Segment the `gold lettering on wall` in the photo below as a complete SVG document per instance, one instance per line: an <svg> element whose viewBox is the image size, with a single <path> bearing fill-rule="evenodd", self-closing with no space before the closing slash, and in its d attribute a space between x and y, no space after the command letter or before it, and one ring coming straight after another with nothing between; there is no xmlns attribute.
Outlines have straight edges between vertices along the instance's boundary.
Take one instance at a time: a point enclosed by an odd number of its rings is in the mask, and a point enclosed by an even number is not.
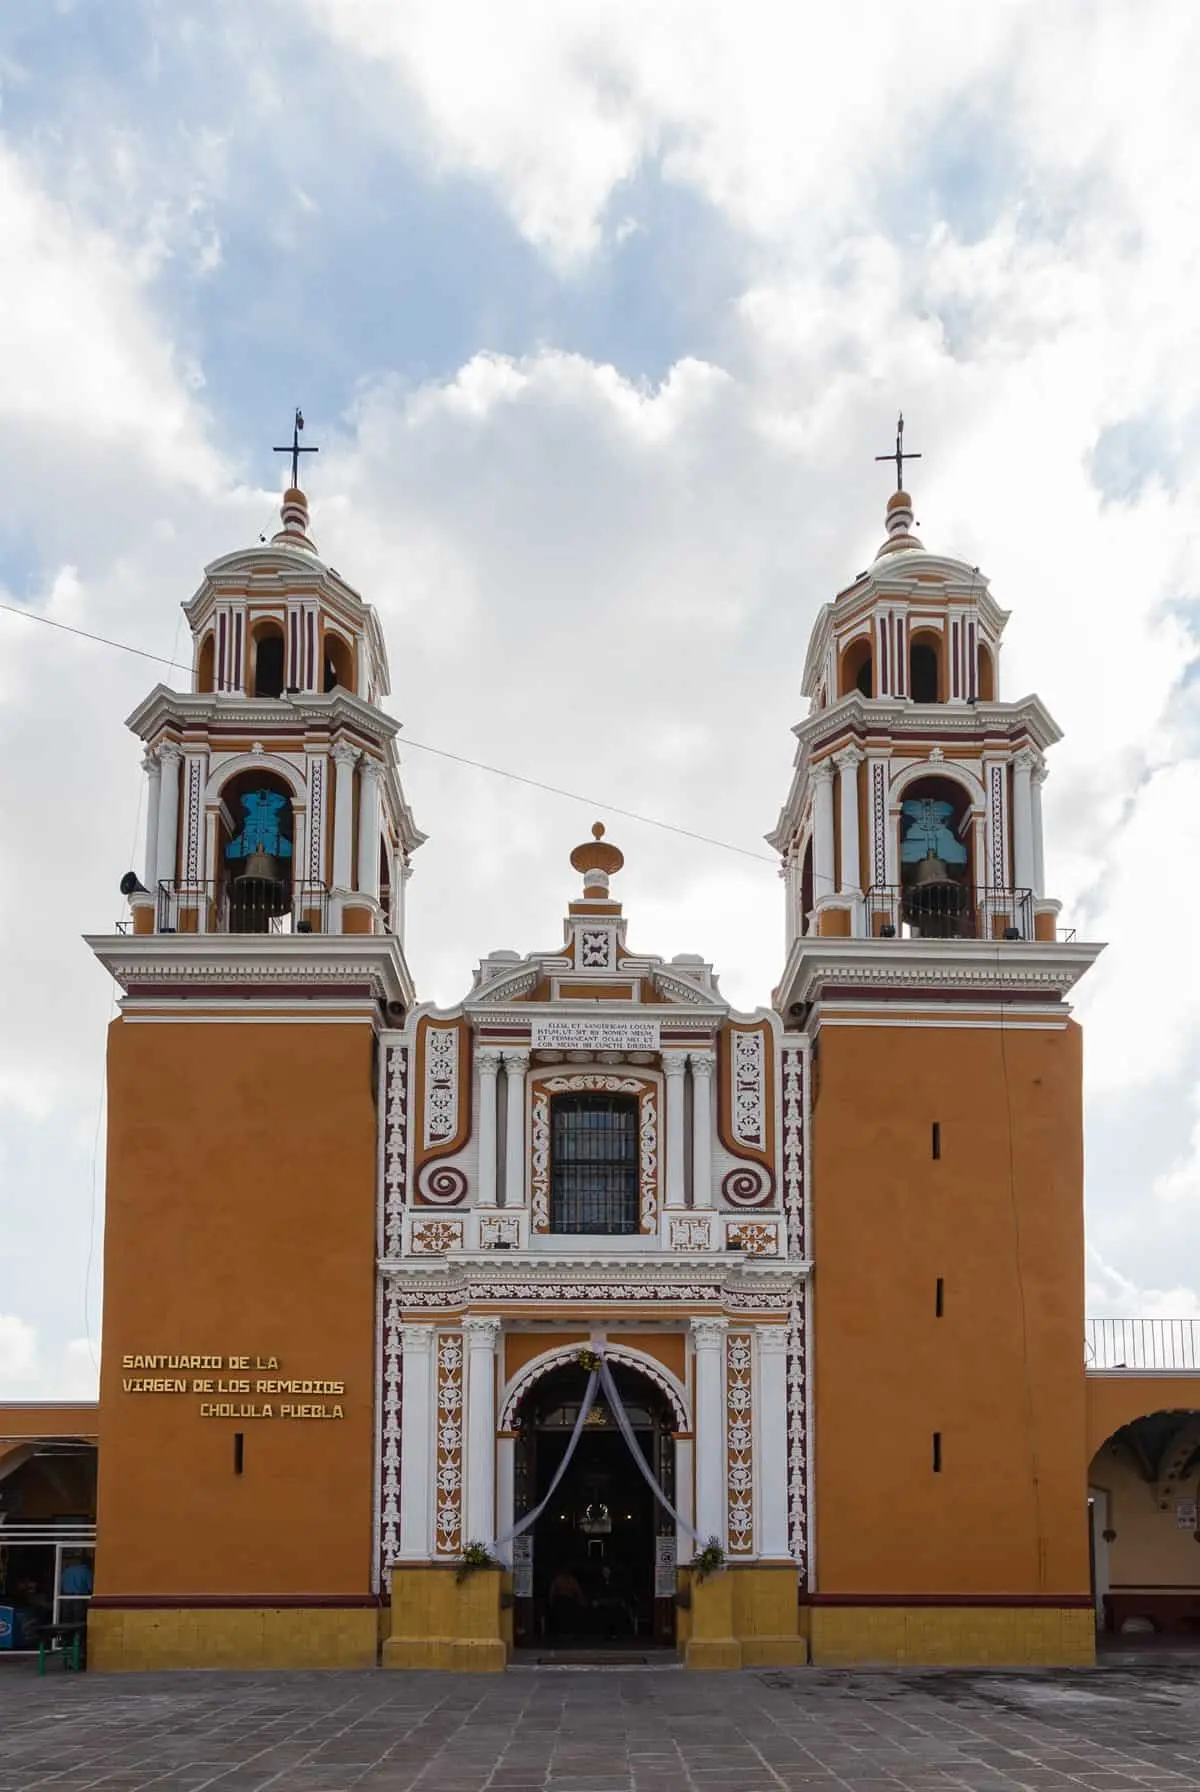
<svg viewBox="0 0 1200 1792"><path fill-rule="evenodd" d="M223 1399L204 1398L199 1403L200 1418L311 1420L343 1420L345 1408L337 1397L345 1396L345 1379L280 1377L280 1358L274 1355L167 1353L151 1352L122 1355L122 1370L144 1372L122 1375L122 1392L129 1394L227 1396ZM225 1372L196 1375L162 1374L166 1371L195 1370ZM287 1396L283 1403L253 1396ZM336 1403L313 1399L296 1397L332 1396Z"/></svg>

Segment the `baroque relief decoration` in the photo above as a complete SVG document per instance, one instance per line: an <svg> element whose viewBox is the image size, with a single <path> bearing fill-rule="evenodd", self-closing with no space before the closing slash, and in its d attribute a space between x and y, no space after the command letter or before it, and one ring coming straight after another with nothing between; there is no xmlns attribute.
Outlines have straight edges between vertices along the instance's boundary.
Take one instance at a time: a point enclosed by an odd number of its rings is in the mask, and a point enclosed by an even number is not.
<svg viewBox="0 0 1200 1792"><path fill-rule="evenodd" d="M808 1492L807 1478L808 1442L805 1336L805 1289L798 1285L789 1304L787 1341L788 1507L789 1548L804 1585L808 1564L807 1524Z"/></svg>
<svg viewBox="0 0 1200 1792"><path fill-rule="evenodd" d="M753 1522L753 1349L751 1333L729 1332L726 1339L727 1473L728 1503L728 1552L731 1556L752 1554L754 1545Z"/></svg>
<svg viewBox="0 0 1200 1792"><path fill-rule="evenodd" d="M324 760L314 756L309 760L309 811L308 878L315 885L324 883Z"/></svg>
<svg viewBox="0 0 1200 1792"><path fill-rule="evenodd" d="M871 798L872 882L880 888L888 883L887 867L887 767L883 761L875 760L871 766Z"/></svg>
<svg viewBox="0 0 1200 1792"><path fill-rule="evenodd" d="M441 1179L432 1188L421 1173L429 1162L459 1152L468 1140L470 1124L470 1029L463 1020L441 1022L422 1015L417 1027L416 1054L417 1116L415 1147L416 1201L451 1205L466 1193L465 1176L460 1190L454 1180Z"/></svg>
<svg viewBox="0 0 1200 1792"><path fill-rule="evenodd" d="M671 1251L708 1251L711 1241L711 1224L708 1217L671 1217L669 1242Z"/></svg>
<svg viewBox="0 0 1200 1792"><path fill-rule="evenodd" d="M616 934L614 928L581 928L577 935L577 964L580 969L609 971L616 968L615 957Z"/></svg>
<svg viewBox="0 0 1200 1792"><path fill-rule="evenodd" d="M436 1554L458 1555L462 1547L463 1449L463 1344L461 1333L440 1333L437 1340L436 1477Z"/></svg>
<svg viewBox="0 0 1200 1792"><path fill-rule="evenodd" d="M443 1206L457 1205L465 1199L468 1187L467 1177L461 1169L455 1166L435 1163L426 1165L420 1175L417 1186L418 1200L424 1204Z"/></svg>
<svg viewBox="0 0 1200 1792"><path fill-rule="evenodd" d="M778 1225L774 1222L753 1223L742 1222L728 1226L726 1233L727 1243L749 1255L768 1255L773 1256L778 1254Z"/></svg>
<svg viewBox="0 0 1200 1792"><path fill-rule="evenodd" d="M402 1336L402 1302L397 1288L389 1285L384 1292L383 1305L381 1434L380 1439L379 1569L382 1584L390 1565L399 1552L401 1482Z"/></svg>
<svg viewBox="0 0 1200 1792"><path fill-rule="evenodd" d="M786 1229L786 1247L788 1256L801 1259L805 1253L805 1075L804 1052L792 1046L783 1051L783 1201Z"/></svg>
<svg viewBox="0 0 1200 1792"><path fill-rule="evenodd" d="M481 1249L492 1249L505 1247L518 1248L520 1241L520 1221L517 1215L483 1214L479 1222L479 1244Z"/></svg>
<svg viewBox="0 0 1200 1792"><path fill-rule="evenodd" d="M384 1251L388 1257L398 1256L402 1250L403 1215L406 1198L408 1142L408 1070L409 1054L407 1045L391 1045L385 1052L383 1104L384 1118L383 1171Z"/></svg>
<svg viewBox="0 0 1200 1792"><path fill-rule="evenodd" d="M1006 816L1006 768L1000 764L990 766L988 792L990 860L988 882L993 888L1007 887Z"/></svg>
<svg viewBox="0 0 1200 1792"><path fill-rule="evenodd" d="M774 1193L775 1123L774 1032L768 1020L746 1024L729 1021L720 1029L718 1123L720 1141L732 1156L757 1164L760 1174L752 1179L741 1172L732 1172L723 1179L722 1194L737 1205L756 1205L770 1199Z"/></svg>
<svg viewBox="0 0 1200 1792"><path fill-rule="evenodd" d="M462 1248L464 1240L464 1223L461 1219L453 1220L434 1220L414 1221L411 1234L411 1248L414 1254L442 1254L449 1250Z"/></svg>
<svg viewBox="0 0 1200 1792"><path fill-rule="evenodd" d="M531 1229L536 1232L549 1232L552 1176L551 1149L551 1101L556 1093L593 1091L637 1095L639 1104L639 1216L641 1233L657 1231L659 1158L658 1087L651 1079L593 1072L534 1078L530 1094Z"/></svg>
<svg viewBox="0 0 1200 1792"><path fill-rule="evenodd" d="M205 761L199 756L190 756L186 762L187 774L185 794L186 816L184 835L185 845L183 871L184 882L196 884L201 878L201 842Z"/></svg>

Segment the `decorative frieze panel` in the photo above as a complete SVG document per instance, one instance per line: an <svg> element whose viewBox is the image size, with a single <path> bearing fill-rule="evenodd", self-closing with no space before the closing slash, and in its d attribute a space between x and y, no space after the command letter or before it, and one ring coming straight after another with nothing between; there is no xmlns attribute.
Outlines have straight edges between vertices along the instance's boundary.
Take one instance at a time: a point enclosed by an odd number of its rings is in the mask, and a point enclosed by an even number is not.
<svg viewBox="0 0 1200 1792"><path fill-rule="evenodd" d="M462 1547L463 1452L464 1444L463 1340L460 1332L438 1334L436 1368L436 1452L435 1491L436 1501L435 1548L438 1555L459 1555Z"/></svg>
<svg viewBox="0 0 1200 1792"><path fill-rule="evenodd" d="M678 1217L672 1216L669 1223L669 1240L670 1250L679 1252L708 1251L711 1243L711 1221L706 1217Z"/></svg>
<svg viewBox="0 0 1200 1792"><path fill-rule="evenodd" d="M534 1079L530 1097L531 1224L534 1232L549 1232L552 1178L551 1102L555 1093L592 1091L636 1095L639 1105L639 1209L641 1233L654 1233L657 1229L659 1201L659 1133L657 1084L650 1079L595 1072L584 1072Z"/></svg>
<svg viewBox="0 0 1200 1792"><path fill-rule="evenodd" d="M383 1103L384 1120L383 1169L384 1250L387 1256L399 1256L402 1247L403 1217L406 1198L408 1159L408 1077L409 1051L407 1045L392 1045L387 1048L385 1056Z"/></svg>
<svg viewBox="0 0 1200 1792"><path fill-rule="evenodd" d="M616 928L612 927L580 927L575 930L575 956L577 969L601 972L611 972L617 968L616 948L617 942Z"/></svg>
<svg viewBox="0 0 1200 1792"><path fill-rule="evenodd" d="M1008 870L1007 769L1002 763L992 763L988 769L987 798L987 859L987 883L994 888L1007 888L1010 882Z"/></svg>
<svg viewBox="0 0 1200 1792"><path fill-rule="evenodd" d="M751 1333L730 1331L726 1339L726 1432L728 1500L727 1509L728 1552L731 1557L752 1554L754 1549L753 1394L753 1350Z"/></svg>
<svg viewBox="0 0 1200 1792"><path fill-rule="evenodd" d="M751 1255L773 1256L778 1254L779 1227L775 1222L741 1222L727 1226L726 1232L727 1245Z"/></svg>
<svg viewBox="0 0 1200 1792"><path fill-rule="evenodd" d="M719 1035L720 1080L718 1110L719 1135L726 1150L736 1158L753 1162L760 1172L752 1178L739 1170L726 1175L722 1183L722 1194L736 1205L753 1206L770 1199L774 1192L775 1130L774 1034L769 1020L750 1024L726 1023Z"/></svg>
<svg viewBox="0 0 1200 1792"><path fill-rule="evenodd" d="M438 1022L425 1015L418 1023L416 1053L417 1108L416 1129L416 1201L451 1205L465 1195L465 1177L460 1189L455 1178L440 1177L434 1183L422 1173L430 1162L459 1152L468 1140L470 1121L470 1031L465 1021Z"/></svg>
<svg viewBox="0 0 1200 1792"><path fill-rule="evenodd" d="M453 1220L414 1220L411 1232L411 1250L415 1255L443 1254L448 1251L462 1248L464 1241L464 1223L461 1219Z"/></svg>
<svg viewBox="0 0 1200 1792"><path fill-rule="evenodd" d="M481 1215L479 1222L479 1245L481 1249L518 1248L520 1244L520 1220L518 1216L492 1213Z"/></svg>

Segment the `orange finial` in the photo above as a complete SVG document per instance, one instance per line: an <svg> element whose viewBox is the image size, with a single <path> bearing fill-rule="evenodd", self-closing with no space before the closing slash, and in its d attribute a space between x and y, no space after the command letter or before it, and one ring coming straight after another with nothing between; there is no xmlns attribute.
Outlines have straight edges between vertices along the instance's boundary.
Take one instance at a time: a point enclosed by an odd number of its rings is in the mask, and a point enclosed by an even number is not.
<svg viewBox="0 0 1200 1792"><path fill-rule="evenodd" d="M592 840L577 846L570 855L570 864L583 875L585 896L604 896L607 892L609 876L620 870L625 859L619 848L604 839L605 829L601 822L596 822L592 829Z"/></svg>

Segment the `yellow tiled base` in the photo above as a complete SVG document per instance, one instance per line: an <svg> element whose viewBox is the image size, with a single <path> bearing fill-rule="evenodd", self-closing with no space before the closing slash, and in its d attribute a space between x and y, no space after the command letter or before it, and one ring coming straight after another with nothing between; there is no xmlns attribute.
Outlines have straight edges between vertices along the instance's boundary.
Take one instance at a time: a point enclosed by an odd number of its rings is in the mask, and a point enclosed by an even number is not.
<svg viewBox="0 0 1200 1792"><path fill-rule="evenodd" d="M382 1647L383 1667L471 1672L498 1672L506 1668L508 1657L500 1595L502 1582L500 1570L477 1570L459 1582L452 1566L421 1564L392 1569L391 1630Z"/></svg>
<svg viewBox="0 0 1200 1792"><path fill-rule="evenodd" d="M815 1605L810 1614L811 1660L818 1666L880 1665L929 1666L1085 1666L1095 1664L1095 1618L1090 1608L964 1606L850 1607Z"/></svg>
<svg viewBox="0 0 1200 1792"><path fill-rule="evenodd" d="M807 1643L799 1631L798 1585L795 1565L790 1563L729 1567L699 1582L692 1576L690 1621L683 1653L688 1668L711 1670L753 1667L804 1665L808 1658Z"/></svg>
<svg viewBox="0 0 1200 1792"><path fill-rule="evenodd" d="M197 1608L137 1610L92 1610L88 1620L88 1668L101 1671L148 1671L176 1668L226 1668L233 1669L373 1666L377 1661L378 1613L375 1608Z"/></svg>

